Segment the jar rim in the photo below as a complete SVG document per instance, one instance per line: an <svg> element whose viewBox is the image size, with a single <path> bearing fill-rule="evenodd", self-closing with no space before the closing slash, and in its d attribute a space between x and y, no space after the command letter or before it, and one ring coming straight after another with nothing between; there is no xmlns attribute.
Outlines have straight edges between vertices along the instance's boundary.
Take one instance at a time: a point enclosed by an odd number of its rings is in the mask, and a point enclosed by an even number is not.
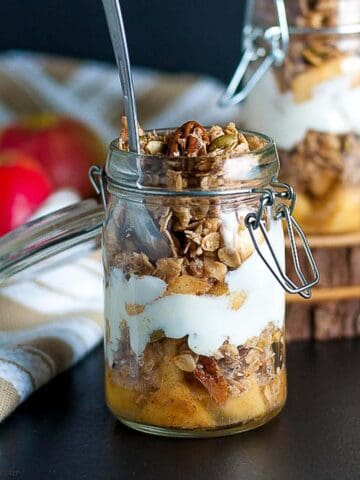
<svg viewBox="0 0 360 480"><path fill-rule="evenodd" d="M242 153L236 155L236 158L250 154L261 154L266 153L267 149L275 147L275 143L273 139L267 135L253 130L242 129L238 131L244 135L255 136L259 137L267 142L263 147L254 150L250 152L246 152ZM151 159L151 157L159 159L159 158L166 159L175 159L173 157L169 157L166 155L154 155L150 154L133 152L126 150L120 149L118 145L119 143L119 137L117 137L111 141L109 147L111 151L120 152L130 156L134 155L143 157ZM176 130L176 128L160 128L156 129L148 129L143 131L150 134L154 132L160 133L164 133L168 134ZM209 158L209 156L190 157L195 161ZM177 156L175 158L181 160L191 158L186 156ZM206 126L205 128L211 128Z"/></svg>
<svg viewBox="0 0 360 480"><path fill-rule="evenodd" d="M266 135L258 132L239 129L246 137L256 136L267 142L262 147L248 152L244 152L225 159L223 156L175 157L170 157L166 155L155 155L132 152L120 149L118 145L118 139L114 139L110 144L105 170L108 191L117 194L122 192L147 195L184 196L214 196L233 195L239 192L248 191L253 188L259 188L269 184L277 176L279 168L279 162L275 143L273 139ZM202 161L214 161L220 158L226 171L226 180L223 185L204 188L197 186L187 186L179 189L166 185L151 185L148 180L151 167L157 166L161 169L163 162L170 161L178 163L185 170L178 172L188 178L196 172L186 168L191 164ZM177 129L168 127L167 129L155 129L158 134L168 134ZM146 130L146 134L155 131L153 130ZM210 172L209 177L216 176Z"/></svg>

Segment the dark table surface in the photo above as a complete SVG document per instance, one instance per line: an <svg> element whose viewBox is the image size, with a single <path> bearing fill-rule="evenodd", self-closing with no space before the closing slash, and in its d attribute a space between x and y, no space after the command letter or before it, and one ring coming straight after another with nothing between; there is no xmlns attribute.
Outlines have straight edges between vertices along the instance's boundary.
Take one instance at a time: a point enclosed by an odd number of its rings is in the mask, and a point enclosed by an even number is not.
<svg viewBox="0 0 360 480"><path fill-rule="evenodd" d="M360 341L347 340L324 344L301 343L290 345L288 349L289 395L286 408L280 416L258 430L224 438L191 440L187 439L170 439L148 436L128 429L115 420L107 410L103 400L103 368L102 351L100 347L69 372L63 374L35 394L0 426L0 479L104 479L174 480L261 479L271 480L322 479L360 480Z"/></svg>

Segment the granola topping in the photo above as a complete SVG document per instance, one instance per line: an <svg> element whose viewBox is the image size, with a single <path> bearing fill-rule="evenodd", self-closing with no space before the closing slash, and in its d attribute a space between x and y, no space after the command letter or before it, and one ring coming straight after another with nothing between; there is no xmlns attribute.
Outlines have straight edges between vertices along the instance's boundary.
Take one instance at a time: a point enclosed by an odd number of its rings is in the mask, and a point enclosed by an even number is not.
<svg viewBox="0 0 360 480"><path fill-rule="evenodd" d="M296 184L299 191L317 199L325 196L332 190L337 182L344 182L349 185L360 183L360 135L348 134L338 135L333 133L319 132L310 130L306 134L303 140L297 144L288 152L284 151L280 152L284 162L284 170L283 175L291 184Z"/></svg>

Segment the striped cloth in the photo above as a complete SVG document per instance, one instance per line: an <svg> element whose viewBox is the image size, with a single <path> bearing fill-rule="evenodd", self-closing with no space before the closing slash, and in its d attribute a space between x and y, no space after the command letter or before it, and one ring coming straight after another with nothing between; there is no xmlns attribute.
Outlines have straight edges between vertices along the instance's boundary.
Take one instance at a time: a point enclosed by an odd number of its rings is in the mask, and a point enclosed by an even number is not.
<svg viewBox="0 0 360 480"><path fill-rule="evenodd" d="M0 291L0 422L34 391L62 371L75 363L94 347L102 338L103 297L102 292L102 269L98 253L96 257L82 258L74 263L31 277L2 285ZM113 67L97 62L82 62L21 52L8 52L0 56L0 125L13 120L22 115L33 114L46 111L61 112L86 122L107 142L117 136L122 112L120 88L117 73ZM189 119L195 119L205 124L222 123L239 118L238 108L220 109L216 104L224 86L214 79L188 74L165 74L150 70L136 68L133 73L140 121L144 128L154 128L176 126ZM41 214L77 199L70 195L59 192L50 198L50 205L43 206Z"/></svg>

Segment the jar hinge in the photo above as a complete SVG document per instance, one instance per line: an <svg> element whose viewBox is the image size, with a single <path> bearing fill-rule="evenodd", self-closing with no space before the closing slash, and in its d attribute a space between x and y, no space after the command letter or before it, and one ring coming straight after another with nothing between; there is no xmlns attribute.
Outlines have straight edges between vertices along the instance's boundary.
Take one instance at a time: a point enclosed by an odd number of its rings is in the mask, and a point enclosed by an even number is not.
<svg viewBox="0 0 360 480"><path fill-rule="evenodd" d="M233 76L226 90L218 102L222 106L227 106L237 104L246 98L261 78L273 64L280 66L285 59L289 42L289 30L284 0L274 0L274 2L278 25L272 26L265 30L252 26L250 20L254 4L254 0L248 0L245 17L245 26L243 32L244 42L244 50L242 56ZM238 89L239 86L244 78L250 63L263 58L248 80ZM262 37L262 43L265 43L266 47L260 45L258 41Z"/></svg>
<svg viewBox="0 0 360 480"><path fill-rule="evenodd" d="M257 252L276 279L288 293L294 294L298 294L305 298L311 298L311 288L318 283L320 277L318 268L305 235L301 228L292 215L295 206L296 196L295 192L292 187L284 183L274 182L270 185L275 189L258 189L257 193L261 193L259 210L255 213L249 213L244 220L255 248ZM287 226L287 231L290 243L290 247L295 271L301 285L298 285L290 279L283 270L272 246L262 216L265 208L274 205L277 199L282 200L275 208L274 220L284 219ZM313 277L310 281L307 280L299 260L298 250L296 245L295 232L298 234L305 252L306 258L310 265ZM259 245L254 232L259 227L264 239L273 260L273 265L268 261ZM284 204L284 200L289 202L289 205Z"/></svg>
<svg viewBox="0 0 360 480"><path fill-rule="evenodd" d="M91 182L96 193L101 195L102 201L105 209L106 209L107 203L106 184L107 182L105 170L103 168L96 165L90 167L88 174Z"/></svg>

